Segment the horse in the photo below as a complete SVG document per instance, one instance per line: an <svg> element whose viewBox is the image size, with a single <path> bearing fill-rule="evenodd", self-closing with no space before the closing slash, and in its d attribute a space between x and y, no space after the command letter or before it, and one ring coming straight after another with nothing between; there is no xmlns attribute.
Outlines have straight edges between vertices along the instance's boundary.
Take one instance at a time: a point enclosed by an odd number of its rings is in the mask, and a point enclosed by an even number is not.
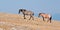
<svg viewBox="0 0 60 30"><path fill-rule="evenodd" d="M45 20L44 21L45 18L49 20L46 22L50 21L51 24L51 22L52 16L49 14L43 13L39 13L38 17L40 17L40 15L43 19L44 22Z"/></svg>
<svg viewBox="0 0 60 30"><path fill-rule="evenodd" d="M23 15L24 19L26 19L25 15L29 15L30 16L29 20L32 18L34 21L34 17L32 16L34 16L34 12L26 10L27 9L19 9L18 15L19 14L20 14L21 11L22 13L24 16Z"/></svg>

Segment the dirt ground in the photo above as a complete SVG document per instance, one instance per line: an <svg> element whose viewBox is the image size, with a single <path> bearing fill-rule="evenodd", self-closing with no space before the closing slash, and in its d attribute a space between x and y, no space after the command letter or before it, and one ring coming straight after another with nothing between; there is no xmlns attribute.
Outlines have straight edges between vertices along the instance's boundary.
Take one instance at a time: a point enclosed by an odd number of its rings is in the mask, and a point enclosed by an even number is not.
<svg viewBox="0 0 60 30"><path fill-rule="evenodd" d="M23 15L17 14L12 14L4 13L0 13L0 30L60 30L60 21L52 20L52 23L50 23L46 21L45 22L41 19L43 18L34 17L34 20L30 19L32 20L28 20L29 18L29 16L26 16L26 19L23 19Z"/></svg>

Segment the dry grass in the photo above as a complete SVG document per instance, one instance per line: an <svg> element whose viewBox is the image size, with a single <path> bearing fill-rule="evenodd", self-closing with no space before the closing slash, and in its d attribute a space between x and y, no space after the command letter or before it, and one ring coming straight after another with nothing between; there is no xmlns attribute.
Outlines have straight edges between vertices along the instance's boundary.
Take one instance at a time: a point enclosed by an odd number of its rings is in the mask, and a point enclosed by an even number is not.
<svg viewBox="0 0 60 30"><path fill-rule="evenodd" d="M22 15L12 14L0 13L0 30L60 30L60 21L56 21L52 20L52 23L47 22L43 22L41 18L34 17L34 20L28 20L29 17L26 16L27 19L23 19L23 16Z"/></svg>

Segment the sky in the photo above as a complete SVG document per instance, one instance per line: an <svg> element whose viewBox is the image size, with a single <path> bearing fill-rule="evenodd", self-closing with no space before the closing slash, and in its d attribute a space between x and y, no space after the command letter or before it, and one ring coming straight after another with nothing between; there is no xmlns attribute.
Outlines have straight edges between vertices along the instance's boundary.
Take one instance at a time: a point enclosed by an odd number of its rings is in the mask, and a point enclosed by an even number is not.
<svg viewBox="0 0 60 30"><path fill-rule="evenodd" d="M51 19L60 20L60 0L0 0L0 12L9 13L14 14L18 14L19 9L23 9L21 8L33 11L35 14L35 16L38 16L38 13L42 12L43 13L51 14L53 18Z"/></svg>

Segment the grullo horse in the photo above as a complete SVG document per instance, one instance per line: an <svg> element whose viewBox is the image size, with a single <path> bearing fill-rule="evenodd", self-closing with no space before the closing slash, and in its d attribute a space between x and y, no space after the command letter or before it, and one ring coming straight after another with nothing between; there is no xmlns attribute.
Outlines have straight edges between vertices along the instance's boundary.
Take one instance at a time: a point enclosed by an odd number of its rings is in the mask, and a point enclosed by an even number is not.
<svg viewBox="0 0 60 30"><path fill-rule="evenodd" d="M29 20L32 18L34 21L34 16L33 18L34 14L32 11L29 11L25 9L19 9L19 15L21 11L22 12L24 16L24 19L26 19L25 15L29 15L30 16Z"/></svg>

